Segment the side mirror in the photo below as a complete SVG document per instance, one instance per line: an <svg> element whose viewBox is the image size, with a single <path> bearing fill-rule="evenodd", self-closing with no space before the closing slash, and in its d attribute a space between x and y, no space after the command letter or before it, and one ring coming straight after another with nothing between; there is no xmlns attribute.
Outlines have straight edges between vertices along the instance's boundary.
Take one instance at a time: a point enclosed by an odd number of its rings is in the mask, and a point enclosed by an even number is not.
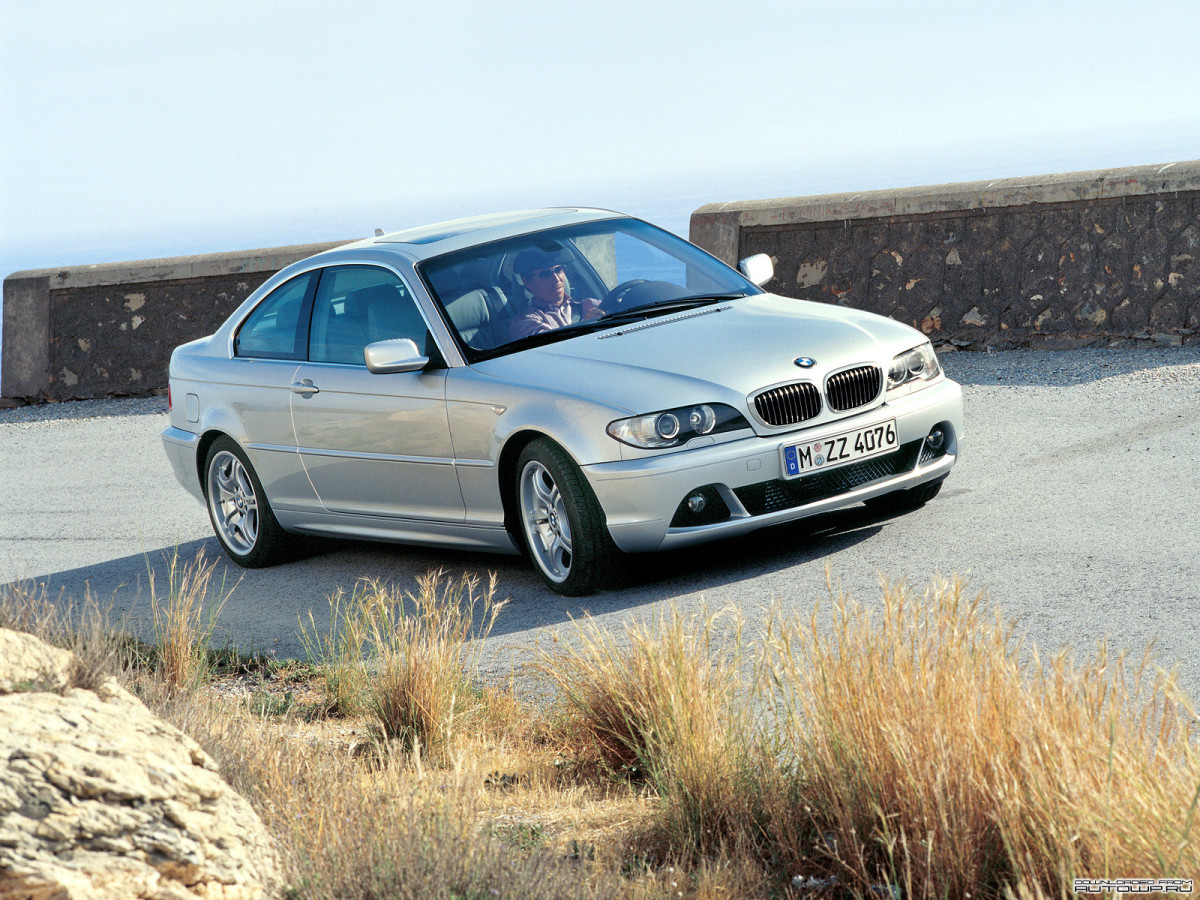
<svg viewBox="0 0 1200 900"><path fill-rule="evenodd" d="M368 370L375 374L388 374L417 371L424 368L429 362L428 358L420 354L414 341L406 338L399 338L375 342L364 347L364 357Z"/></svg>
<svg viewBox="0 0 1200 900"><path fill-rule="evenodd" d="M762 286L774 277L774 267L771 259L766 253L760 253L741 260L738 264L738 268L745 277L757 286Z"/></svg>

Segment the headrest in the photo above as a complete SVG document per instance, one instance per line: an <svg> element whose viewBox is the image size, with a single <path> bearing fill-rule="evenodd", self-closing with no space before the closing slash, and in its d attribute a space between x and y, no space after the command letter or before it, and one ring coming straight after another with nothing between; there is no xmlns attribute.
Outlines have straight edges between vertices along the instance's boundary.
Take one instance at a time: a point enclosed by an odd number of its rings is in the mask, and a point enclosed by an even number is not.
<svg viewBox="0 0 1200 900"><path fill-rule="evenodd" d="M446 311L456 328L461 332L477 329L490 322L490 312L484 292L480 290L473 290L454 299L445 305Z"/></svg>
<svg viewBox="0 0 1200 900"><path fill-rule="evenodd" d="M354 318L365 317L372 306L383 305L396 302L398 295L394 286L383 284L377 284L346 293L344 300L344 314Z"/></svg>

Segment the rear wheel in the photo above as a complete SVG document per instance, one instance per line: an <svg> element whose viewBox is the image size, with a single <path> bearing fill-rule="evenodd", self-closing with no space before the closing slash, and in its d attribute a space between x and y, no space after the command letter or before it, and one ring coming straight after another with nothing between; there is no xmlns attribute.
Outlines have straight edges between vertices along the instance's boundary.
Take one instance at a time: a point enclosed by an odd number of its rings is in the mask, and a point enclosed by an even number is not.
<svg viewBox="0 0 1200 900"><path fill-rule="evenodd" d="M619 577L623 556L609 535L603 510L579 468L562 448L547 439L536 439L523 450L518 460L516 494L521 535L529 556L546 584L557 593L570 596L585 595L612 585Z"/></svg>
<svg viewBox="0 0 1200 900"><path fill-rule="evenodd" d="M925 484L910 489L896 491L864 501L869 510L882 514L899 514L917 509L936 497L941 489L944 479Z"/></svg>
<svg viewBox="0 0 1200 900"><path fill-rule="evenodd" d="M214 531L226 554L237 564L249 568L267 567L283 560L287 546L286 534L276 519L268 503L260 481L241 447L228 437L222 436L213 442L206 459L204 484L208 510Z"/></svg>

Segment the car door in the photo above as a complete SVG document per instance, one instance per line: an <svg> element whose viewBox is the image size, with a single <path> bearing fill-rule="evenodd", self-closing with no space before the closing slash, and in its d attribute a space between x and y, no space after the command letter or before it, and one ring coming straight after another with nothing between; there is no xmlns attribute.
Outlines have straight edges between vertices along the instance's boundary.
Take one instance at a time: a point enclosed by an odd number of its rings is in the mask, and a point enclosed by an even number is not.
<svg viewBox="0 0 1200 900"><path fill-rule="evenodd" d="M218 390L224 404L235 411L243 426L245 446L271 504L276 510L314 508L320 506L297 453L290 407L292 395L290 386L307 351L307 325L318 273L312 270L294 277L275 289L251 311L239 327L233 342L233 358Z"/></svg>
<svg viewBox="0 0 1200 900"><path fill-rule="evenodd" d="M306 363L301 364L292 387L291 412L301 459L323 506L331 512L461 522L465 516L445 407L446 370L435 366L438 355L425 321L405 283L390 270L368 264L327 267L322 273L313 304ZM368 343L393 338L409 338L436 361L427 371L373 375L365 366L364 349Z"/></svg>

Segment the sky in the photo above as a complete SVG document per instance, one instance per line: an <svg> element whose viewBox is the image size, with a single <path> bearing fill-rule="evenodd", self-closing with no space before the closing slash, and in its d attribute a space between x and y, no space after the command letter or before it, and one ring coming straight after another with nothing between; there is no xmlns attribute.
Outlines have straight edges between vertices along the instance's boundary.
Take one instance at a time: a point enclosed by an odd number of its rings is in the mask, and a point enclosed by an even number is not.
<svg viewBox="0 0 1200 900"><path fill-rule="evenodd" d="M0 277L19 270L339 240L504 209L577 204L621 209L686 235L689 213L706 203L877 189L1200 159L1200 5L1191 0L1132 2L806 2L605 0L591 3L356 0L352 3L164 0L0 0Z"/></svg>

